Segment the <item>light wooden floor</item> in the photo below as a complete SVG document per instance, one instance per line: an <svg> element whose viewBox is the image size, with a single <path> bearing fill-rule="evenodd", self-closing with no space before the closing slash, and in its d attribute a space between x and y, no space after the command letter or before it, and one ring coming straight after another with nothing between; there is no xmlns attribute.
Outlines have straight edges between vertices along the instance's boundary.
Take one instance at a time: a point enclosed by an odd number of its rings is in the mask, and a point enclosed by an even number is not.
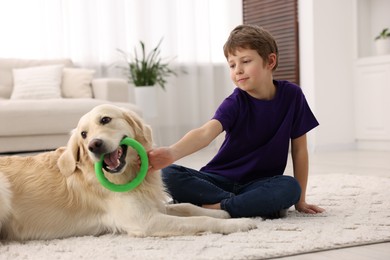
<svg viewBox="0 0 390 260"><path fill-rule="evenodd" d="M390 152L364 151L354 151L330 152L319 152L310 154L310 174L345 173L361 175L380 176L386 176L390 177ZM342 260L346 259L361 260L386 260L390 259L390 242L370 245L353 247L319 252L286 257L279 259L298 260L320 260L327 259ZM211 158L215 152L213 149L206 149L194 155L181 159L178 163L183 164L190 167L199 168ZM293 173L290 159L286 171L289 174Z"/></svg>

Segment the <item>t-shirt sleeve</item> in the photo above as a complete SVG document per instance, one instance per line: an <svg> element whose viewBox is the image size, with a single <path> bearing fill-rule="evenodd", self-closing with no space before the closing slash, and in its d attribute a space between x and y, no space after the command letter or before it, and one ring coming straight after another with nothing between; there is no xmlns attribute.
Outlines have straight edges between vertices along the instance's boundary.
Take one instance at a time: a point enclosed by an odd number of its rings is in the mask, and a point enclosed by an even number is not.
<svg viewBox="0 0 390 260"><path fill-rule="evenodd" d="M296 104L293 124L292 126L291 137L293 139L300 137L319 125L319 124L313 113L310 108L304 95L300 87L298 93L297 91Z"/></svg>
<svg viewBox="0 0 390 260"><path fill-rule="evenodd" d="M225 131L230 131L234 125L236 120L239 108L238 103L237 96L233 94L226 98L221 104L216 111L212 119L216 119L217 120L222 124L224 132Z"/></svg>

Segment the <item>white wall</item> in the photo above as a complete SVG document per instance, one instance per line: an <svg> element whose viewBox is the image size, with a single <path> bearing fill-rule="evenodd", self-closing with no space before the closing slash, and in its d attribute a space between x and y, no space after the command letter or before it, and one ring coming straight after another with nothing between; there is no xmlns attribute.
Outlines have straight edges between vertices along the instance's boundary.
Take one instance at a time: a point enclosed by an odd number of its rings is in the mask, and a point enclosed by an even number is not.
<svg viewBox="0 0 390 260"><path fill-rule="evenodd" d="M200 126L209 120L214 115L215 111L223 100L232 93L234 86L230 79L228 66L223 53L223 45L231 32L237 25L242 24L242 4L241 0L229 0L229 3L222 4L224 10L227 14L228 19L219 21L224 25L216 24L212 25L211 31L219 30L218 42L214 42L215 50L214 56L218 54L222 56L222 60L213 63L205 62L207 63L187 64L186 68L188 73L175 78L171 78L173 84L168 84L166 92L159 90L158 95L159 116L158 123L153 127L158 134L156 140L157 145L169 145L177 141L187 132L192 129ZM221 7L221 3L225 0L215 1L211 3ZM192 75L197 75L196 79ZM216 41L217 37L213 39Z"/></svg>
<svg viewBox="0 0 390 260"><path fill-rule="evenodd" d="M353 20L353 0L299 0L300 63L301 85L314 112L321 125L309 134L309 144L312 149L319 150L328 150L353 148L355 144L353 100L353 55L354 51Z"/></svg>

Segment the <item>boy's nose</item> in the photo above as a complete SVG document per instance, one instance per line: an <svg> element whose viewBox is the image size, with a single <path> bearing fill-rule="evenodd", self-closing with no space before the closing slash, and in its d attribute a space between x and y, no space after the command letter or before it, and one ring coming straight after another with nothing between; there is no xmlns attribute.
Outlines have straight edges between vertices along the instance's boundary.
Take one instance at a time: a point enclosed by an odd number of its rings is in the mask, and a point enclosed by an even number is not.
<svg viewBox="0 0 390 260"><path fill-rule="evenodd" d="M235 70L235 74L242 74L243 72L243 70L241 66L236 66Z"/></svg>

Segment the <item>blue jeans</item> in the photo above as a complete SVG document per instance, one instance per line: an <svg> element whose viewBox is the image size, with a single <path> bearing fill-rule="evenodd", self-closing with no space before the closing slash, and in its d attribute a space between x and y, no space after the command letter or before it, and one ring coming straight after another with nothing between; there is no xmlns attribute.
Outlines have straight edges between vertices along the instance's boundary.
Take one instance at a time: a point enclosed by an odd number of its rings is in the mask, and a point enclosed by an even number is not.
<svg viewBox="0 0 390 260"><path fill-rule="evenodd" d="M180 203L191 203L199 206L220 203L222 209L228 212L232 218L245 217L268 217L284 209L287 209L299 201L301 193L301 189L299 184L294 177L281 175L268 178L264 178L245 183L238 183L221 176L199 171L174 164L162 170L162 178L168 192L174 200Z"/></svg>

